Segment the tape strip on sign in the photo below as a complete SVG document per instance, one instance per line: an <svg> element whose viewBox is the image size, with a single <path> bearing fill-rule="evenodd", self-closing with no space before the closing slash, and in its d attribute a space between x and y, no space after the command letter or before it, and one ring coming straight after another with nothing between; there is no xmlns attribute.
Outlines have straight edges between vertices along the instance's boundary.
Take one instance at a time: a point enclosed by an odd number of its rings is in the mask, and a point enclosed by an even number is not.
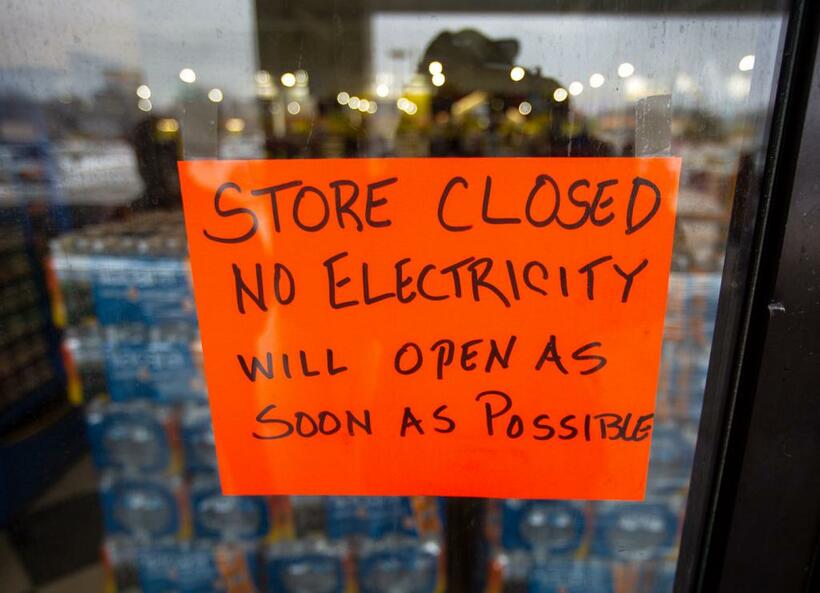
<svg viewBox="0 0 820 593"><path fill-rule="evenodd" d="M644 496L673 236L680 161L674 158L445 158L180 162L179 167L196 298L222 486L225 494L435 495L538 498L639 499Z"/></svg>

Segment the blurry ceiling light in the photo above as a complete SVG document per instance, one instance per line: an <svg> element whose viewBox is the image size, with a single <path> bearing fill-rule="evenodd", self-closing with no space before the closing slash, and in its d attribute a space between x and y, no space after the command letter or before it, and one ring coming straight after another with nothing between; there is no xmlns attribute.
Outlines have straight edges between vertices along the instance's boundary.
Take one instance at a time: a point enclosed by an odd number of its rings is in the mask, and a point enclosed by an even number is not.
<svg viewBox="0 0 820 593"><path fill-rule="evenodd" d="M357 96L354 96L349 99L347 103L348 107L354 110L358 109L359 105L361 101Z"/></svg>
<svg viewBox="0 0 820 593"><path fill-rule="evenodd" d="M376 93L378 97L384 98L388 96L389 94L389 89L388 85L384 83L381 83L377 85L376 89Z"/></svg>
<svg viewBox="0 0 820 593"><path fill-rule="evenodd" d="M397 100L397 106L400 110L404 111L408 108L411 103L412 102L407 99L408 98L402 97Z"/></svg>
<svg viewBox="0 0 820 593"><path fill-rule="evenodd" d="M605 77L599 73L595 73L590 76L589 81L590 87L594 88L598 88L602 86L605 81Z"/></svg>
<svg viewBox="0 0 820 593"><path fill-rule="evenodd" d="M619 78L627 78L633 75L635 70L634 66L628 62L624 62L619 65L617 71Z"/></svg>
<svg viewBox="0 0 820 593"><path fill-rule="evenodd" d="M554 91L553 96L554 100L558 102L562 102L567 99L568 93L566 89L559 87Z"/></svg>
<svg viewBox="0 0 820 593"><path fill-rule="evenodd" d="M521 81L524 77L526 73L523 67L519 66L514 66L510 71L510 77L512 81L516 82Z"/></svg>
<svg viewBox="0 0 820 593"><path fill-rule="evenodd" d="M144 99L150 99L151 95L151 91L149 87L143 84L136 89L136 93L139 98Z"/></svg>
<svg viewBox="0 0 820 593"><path fill-rule="evenodd" d="M138 108L142 111L146 112L150 112L152 109L152 104L150 100L146 99L140 99L137 104Z"/></svg>
<svg viewBox="0 0 820 593"><path fill-rule="evenodd" d="M576 96L582 93L584 89L583 84L579 81L574 81L568 86L568 90L571 95Z"/></svg>
<svg viewBox="0 0 820 593"><path fill-rule="evenodd" d="M438 61L431 61L428 66L428 70L431 75L441 74L443 71L443 65Z"/></svg>
<svg viewBox="0 0 820 593"><path fill-rule="evenodd" d="M254 77L257 84L262 85L266 85L271 83L272 79L271 75L268 71L260 70L256 72Z"/></svg>
<svg viewBox="0 0 820 593"><path fill-rule="evenodd" d="M411 77L409 82L405 84L405 88L407 91L423 93L428 89L428 81L426 77L422 74L413 74Z"/></svg>
<svg viewBox="0 0 820 593"><path fill-rule="evenodd" d="M241 118L233 117L226 120L225 125L225 129L230 132L237 133L242 132L245 127L245 121Z"/></svg>
<svg viewBox="0 0 820 593"><path fill-rule="evenodd" d="M346 105L350 99L350 95L346 92L342 91L338 93L336 98L337 102L341 105Z"/></svg>
<svg viewBox="0 0 820 593"><path fill-rule="evenodd" d="M291 101L287 106L287 110L291 115L295 115L299 114L301 110L301 106L299 102L295 101Z"/></svg>
<svg viewBox="0 0 820 593"><path fill-rule="evenodd" d="M411 101L405 111L408 115L414 115L417 111L418 109L416 104L412 102Z"/></svg>
<svg viewBox="0 0 820 593"><path fill-rule="evenodd" d="M274 98L277 94L276 90L272 84L266 84L262 85L258 85L256 91L257 96L264 99L270 99Z"/></svg>
<svg viewBox="0 0 820 593"><path fill-rule="evenodd" d="M743 56L739 62L738 67L740 71L749 71L753 70L755 63L755 56L752 54Z"/></svg>
<svg viewBox="0 0 820 593"><path fill-rule="evenodd" d="M747 98L751 88L751 79L746 75L736 73L728 78L728 92L731 97L738 100Z"/></svg>
<svg viewBox="0 0 820 593"><path fill-rule="evenodd" d="M358 106L358 110L362 112L367 112L369 108L370 104L370 101L366 99L361 99Z"/></svg>
<svg viewBox="0 0 820 593"><path fill-rule="evenodd" d="M445 75L442 73L437 73L432 75L432 84L437 87L440 87L444 85L445 81Z"/></svg>
<svg viewBox="0 0 820 593"><path fill-rule="evenodd" d="M375 101L371 101L369 105L367 112L370 114L374 114L376 113L378 109L377 105Z"/></svg>
<svg viewBox="0 0 820 593"><path fill-rule="evenodd" d="M168 133L173 133L179 131L179 125L176 119L170 118L162 118L157 121L156 127L159 132Z"/></svg>
<svg viewBox="0 0 820 593"><path fill-rule="evenodd" d="M295 81L297 85L303 86L307 84L309 79L307 71L303 70L304 69L300 69L295 72Z"/></svg>
<svg viewBox="0 0 820 593"><path fill-rule="evenodd" d="M648 86L647 82L643 77L635 76L627 81L625 85L625 89L627 96L630 100L634 100L645 97L648 91Z"/></svg>
<svg viewBox="0 0 820 593"><path fill-rule="evenodd" d="M522 101L518 107L518 111L520 114L525 116L531 113L532 109L532 105L527 101Z"/></svg>
<svg viewBox="0 0 820 593"><path fill-rule="evenodd" d="M184 82L190 84L196 81L196 74L193 69L189 68L183 68L179 73L179 78Z"/></svg>
<svg viewBox="0 0 820 593"><path fill-rule="evenodd" d="M694 91L696 87L695 81L686 73L682 73L678 75L675 81L675 90L686 94L690 93Z"/></svg>
<svg viewBox="0 0 820 593"><path fill-rule="evenodd" d="M219 103L223 100L224 96L222 91L218 88L212 88L208 93L208 98L211 102L215 103Z"/></svg>
<svg viewBox="0 0 820 593"><path fill-rule="evenodd" d="M454 103L452 107L452 112L454 116L459 117L485 102L487 98L487 94L482 91L473 91L473 92Z"/></svg>
<svg viewBox="0 0 820 593"><path fill-rule="evenodd" d="M296 76L290 72L285 72L280 78L281 83L287 88L293 87L296 83Z"/></svg>

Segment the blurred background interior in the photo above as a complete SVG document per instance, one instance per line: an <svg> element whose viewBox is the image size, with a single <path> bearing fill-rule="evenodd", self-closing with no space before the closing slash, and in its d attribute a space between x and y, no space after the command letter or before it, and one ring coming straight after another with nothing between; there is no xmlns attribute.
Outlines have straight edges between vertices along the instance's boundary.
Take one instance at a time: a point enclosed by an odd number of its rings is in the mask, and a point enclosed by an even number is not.
<svg viewBox="0 0 820 593"><path fill-rule="evenodd" d="M481 592L670 592L707 367L728 224L737 185L753 183L759 172L784 15L777 2L622 2L576 1L285 0L111 1L0 0L0 349L0 590L11 593L32 591L340 593L347 590L430 593L448 588L447 544L461 527L447 500L415 498L233 498L220 496L188 272L176 166L177 159L541 156L559 157L673 155L684 159L647 502L634 504L575 501L480 501L470 527L469 591Z"/></svg>

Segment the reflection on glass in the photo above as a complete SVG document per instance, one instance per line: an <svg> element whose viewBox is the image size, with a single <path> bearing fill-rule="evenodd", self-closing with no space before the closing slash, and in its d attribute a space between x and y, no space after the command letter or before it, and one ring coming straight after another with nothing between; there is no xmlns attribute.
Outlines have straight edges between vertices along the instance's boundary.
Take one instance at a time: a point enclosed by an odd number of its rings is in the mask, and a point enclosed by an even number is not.
<svg viewBox="0 0 820 593"><path fill-rule="evenodd" d="M740 167L752 170L759 153L782 19L779 14L577 14L540 11L509 13L499 1L465 12L415 10L412 3L299 4L213 0L172 3L147 0L102 3L15 2L0 28L0 205L18 234L4 230L3 263L8 270L26 270L23 228L31 228L41 249L52 238L55 269L63 287L66 350L74 356L69 375L75 400L115 399L90 406L89 427L121 412L136 423L113 422L105 437L92 441L107 518L106 552L115 585L125 592L159 582L178 588L186 561L210 584L234 582L276 592L340 593L355 582L360 590L431 593L442 588L442 501L416 498L335 501L314 496L252 501L212 495L191 506L192 483L215 476L216 462L202 376L179 217L156 212L179 209L178 158L307 158L493 156L629 156L660 152L684 159L647 501L635 504L579 501L488 501L486 511L486 562L477 568L477 591L660 593L670 591L701 406L732 196ZM43 339L19 341L3 328L0 414L56 375ZM46 321L7 304L5 329L19 333ZM125 277L120 293L100 297L101 264ZM212 544L222 538L240 546L227 556L198 547L203 528ZM27 290L3 276L3 303L24 303ZM136 316L108 326L111 306ZM243 558L226 568L216 560ZM164 327L169 318L189 328Z"/></svg>

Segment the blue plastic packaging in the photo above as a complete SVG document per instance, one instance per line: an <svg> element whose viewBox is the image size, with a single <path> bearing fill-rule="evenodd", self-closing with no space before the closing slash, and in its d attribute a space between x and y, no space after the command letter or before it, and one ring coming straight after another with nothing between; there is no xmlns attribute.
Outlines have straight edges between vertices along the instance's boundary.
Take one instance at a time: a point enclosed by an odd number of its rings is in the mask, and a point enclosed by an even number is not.
<svg viewBox="0 0 820 593"><path fill-rule="evenodd" d="M139 584L143 593L228 593L234 591L253 593L260 590L258 583L258 562L253 548L223 544L214 546L182 544L170 544L144 548L140 551L138 559Z"/></svg>
<svg viewBox="0 0 820 593"><path fill-rule="evenodd" d="M185 526L184 508L182 504L182 482L176 477L151 478L146 476L136 477L125 477L108 474L101 479L101 501L106 531L111 536L129 536L141 541L155 540L181 537Z"/></svg>
<svg viewBox="0 0 820 593"><path fill-rule="evenodd" d="M98 400L89 405L87 411L87 432L94 460L98 468L118 470L129 473L162 474L176 471L178 462L177 443L175 437L175 416L172 409L155 405L150 406L143 402L117 403Z"/></svg>
<svg viewBox="0 0 820 593"><path fill-rule="evenodd" d="M679 520L679 513L673 500L649 500L641 503L600 503L596 519L595 535L592 547L593 553L602 558L632 561L643 561L663 558L671 554L675 546Z"/></svg>
<svg viewBox="0 0 820 593"><path fill-rule="evenodd" d="M678 426L671 424L657 424L652 432L652 436L648 483L649 490L656 494L680 491L688 486L694 455L694 442Z"/></svg>
<svg viewBox="0 0 820 593"><path fill-rule="evenodd" d="M199 341L194 328L181 324L150 328L145 325L132 325L110 326L106 328L104 349L108 389L113 401L130 401L136 399L146 399L166 403L174 403L190 401L205 401L204 380L196 360L195 350Z"/></svg>
<svg viewBox="0 0 820 593"><path fill-rule="evenodd" d="M409 497L388 497L332 496L325 498L328 536L335 539L351 536L360 536L378 539L390 534L417 535L417 528Z"/></svg>
<svg viewBox="0 0 820 593"><path fill-rule="evenodd" d="M252 540L265 537L270 532L270 508L267 498L258 496L223 496L218 482L214 479L202 478L194 481L190 488L190 505L194 538L230 541Z"/></svg>
<svg viewBox="0 0 820 593"><path fill-rule="evenodd" d="M347 550L342 544L324 542L320 540L298 540L282 542L269 547L266 557L266 568L267 584L270 591L278 593L343 593L349 590L349 581L345 567L347 560Z"/></svg>
<svg viewBox="0 0 820 593"><path fill-rule="evenodd" d="M421 542L417 540L402 538L389 538L381 541L367 541L363 543L357 562L357 579L361 593L434 593L442 588L442 581L440 571L440 546L434 541Z"/></svg>
<svg viewBox="0 0 820 593"><path fill-rule="evenodd" d="M676 564L673 560L667 562L663 562L655 568L652 586L651 593L672 593L673 591L676 569Z"/></svg>
<svg viewBox="0 0 820 593"><path fill-rule="evenodd" d="M551 555L562 556L571 555L578 551L583 542L587 523L582 504L571 501L540 501L511 499L503 501L502 516L502 545L506 550L523 549L534 550Z"/></svg>
<svg viewBox="0 0 820 593"><path fill-rule="evenodd" d="M218 471L214 436L209 407L205 403L185 405L181 414L181 430L186 472L190 475L216 475Z"/></svg>
<svg viewBox="0 0 820 593"><path fill-rule="evenodd" d="M127 323L139 323L147 325L156 325L177 321L196 322L195 309L187 262L181 258L115 256L99 256L95 258L95 272L93 276L93 298L97 317L102 325L111 325Z"/></svg>
<svg viewBox="0 0 820 593"><path fill-rule="evenodd" d="M527 589L528 593L613 593L613 582L610 569L607 563L591 561L573 560L574 561L557 560L534 566L531 571Z"/></svg>

